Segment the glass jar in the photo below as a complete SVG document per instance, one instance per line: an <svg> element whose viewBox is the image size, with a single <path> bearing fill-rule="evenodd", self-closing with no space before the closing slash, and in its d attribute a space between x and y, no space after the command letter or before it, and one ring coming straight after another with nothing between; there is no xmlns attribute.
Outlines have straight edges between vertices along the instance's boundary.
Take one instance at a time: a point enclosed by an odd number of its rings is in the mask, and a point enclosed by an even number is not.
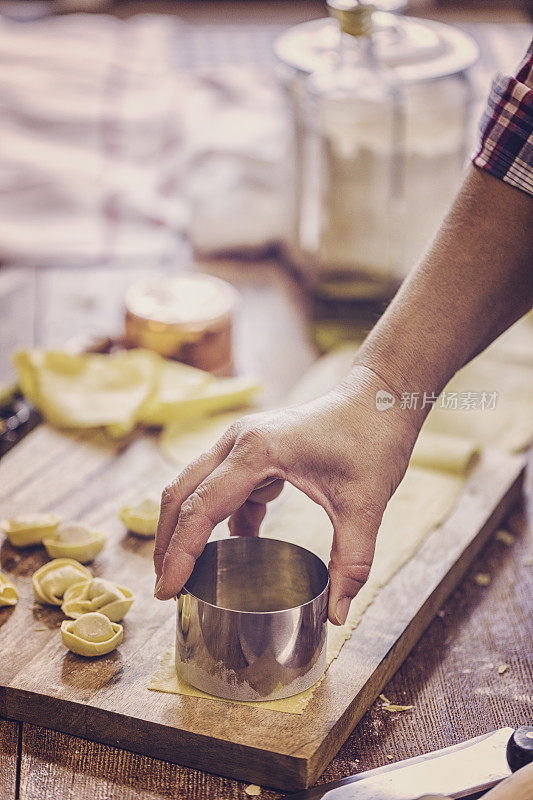
<svg viewBox="0 0 533 800"><path fill-rule="evenodd" d="M395 74L376 57L371 34L372 7L358 4L341 10L339 0L331 0L330 10L339 20L341 32L338 60L319 68L309 76L302 100L304 121L300 221L300 245L307 261L313 289L319 296L336 298L378 299L390 295L394 206L400 191L403 132L401 96Z"/></svg>
<svg viewBox="0 0 533 800"><path fill-rule="evenodd" d="M294 130L292 159L290 231L284 254L300 272L311 290L316 318L323 321L319 344L325 347L339 338L352 338L354 322L364 332L380 313L385 303L428 244L454 195L470 144L470 88L467 71L479 56L475 42L461 31L439 23L377 12L367 5L346 0L333 0L328 4L331 17L296 26L279 36L275 46L292 110Z"/></svg>

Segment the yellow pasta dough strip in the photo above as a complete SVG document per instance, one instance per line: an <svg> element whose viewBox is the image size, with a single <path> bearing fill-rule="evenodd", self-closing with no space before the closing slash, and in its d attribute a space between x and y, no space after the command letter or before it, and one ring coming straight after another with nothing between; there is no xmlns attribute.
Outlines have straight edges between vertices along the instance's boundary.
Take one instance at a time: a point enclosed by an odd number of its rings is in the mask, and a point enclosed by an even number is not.
<svg viewBox="0 0 533 800"><path fill-rule="evenodd" d="M124 434L131 430L156 389L158 373L161 367L161 359L154 353L140 349L120 352L109 355L97 354L79 354L33 349L16 353L14 359L22 391L53 425L72 428L88 428L112 425L115 432Z"/></svg>
<svg viewBox="0 0 533 800"><path fill-rule="evenodd" d="M453 508L461 491L466 474L480 447L490 445L507 449L518 449L527 445L533 438L533 419L529 412L530 398L533 393L533 368L515 363L504 367L501 361L488 355L477 359L461 371L447 387L447 391L498 392L501 401L493 411L433 409L421 434L405 477L387 506L377 539L375 557L369 579L352 603L346 624L340 627L328 625L328 666L338 655L343 645L357 626L367 608L399 569L413 557L429 533L442 523ZM328 563L332 537L332 526L324 510L289 484L284 490L278 506L269 513L262 529L262 535L283 539L307 547ZM346 346L317 362L290 395L289 402L303 402L326 391L346 374L356 353L356 347ZM162 447L176 463L185 464L213 443L229 424L229 417L218 423L215 418L186 433L175 428ZM176 676L172 649L165 653L162 663L149 686L153 689L199 697L209 696L185 684ZM317 686L302 695L275 702L275 710L287 713L303 713ZM271 709L271 703L252 703L266 710Z"/></svg>
<svg viewBox="0 0 533 800"><path fill-rule="evenodd" d="M448 434L437 433L426 429L418 438L409 462L413 466L437 470L459 475L464 475L476 460L480 450L471 440Z"/></svg>

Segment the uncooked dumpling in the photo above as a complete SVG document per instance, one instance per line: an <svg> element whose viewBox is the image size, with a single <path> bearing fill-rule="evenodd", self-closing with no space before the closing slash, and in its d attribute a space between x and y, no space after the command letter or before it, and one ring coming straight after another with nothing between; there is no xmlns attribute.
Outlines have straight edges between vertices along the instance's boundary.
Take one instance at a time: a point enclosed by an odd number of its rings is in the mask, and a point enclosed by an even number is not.
<svg viewBox="0 0 533 800"><path fill-rule="evenodd" d="M32 577L32 582L35 596L38 602L47 604L60 606L65 592L69 587L92 578L92 573L78 561L66 558L59 558L46 563L35 572Z"/></svg>
<svg viewBox="0 0 533 800"><path fill-rule="evenodd" d="M0 571L0 606L12 606L16 604L18 599L18 593L16 588L10 579Z"/></svg>
<svg viewBox="0 0 533 800"><path fill-rule="evenodd" d="M77 620L65 620L61 625L61 633L63 644L69 649L76 654L89 657L103 655L112 651L121 643L123 636L123 627L119 624L111 622L108 617L101 613L93 612L81 615Z"/></svg>
<svg viewBox="0 0 533 800"><path fill-rule="evenodd" d="M155 535L160 511L160 506L159 502L152 498L146 498L137 503L123 507L119 513L120 518L129 531L142 536L150 537Z"/></svg>
<svg viewBox="0 0 533 800"><path fill-rule="evenodd" d="M60 522L60 518L57 514L51 513L35 513L37 514L20 515L1 522L0 525L12 545L16 547L23 547L31 545L40 544L45 537L54 537Z"/></svg>
<svg viewBox="0 0 533 800"><path fill-rule="evenodd" d="M58 528L54 536L43 538L43 543L48 553L51 558L72 558L82 563L86 563L94 559L97 554L103 549L106 539L106 535L81 523L71 523Z"/></svg>
<svg viewBox="0 0 533 800"><path fill-rule="evenodd" d="M104 615L113 622L118 622L125 616L132 604L134 596L130 589L100 578L97 578L70 586L66 591L63 598L62 610L65 615L75 619L89 612L98 612Z"/></svg>

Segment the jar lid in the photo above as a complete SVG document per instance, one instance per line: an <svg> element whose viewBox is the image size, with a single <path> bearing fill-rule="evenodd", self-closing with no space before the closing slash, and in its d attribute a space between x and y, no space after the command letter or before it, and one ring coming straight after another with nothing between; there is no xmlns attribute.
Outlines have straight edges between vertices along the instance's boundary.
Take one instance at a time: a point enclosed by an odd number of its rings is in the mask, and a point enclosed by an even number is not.
<svg viewBox="0 0 533 800"><path fill-rule="evenodd" d="M469 35L452 26L437 22L376 11L373 15L373 41L378 58L393 70L400 82L409 83L432 80L461 73L471 67L479 57L479 47ZM274 50L280 61L299 73L308 74L323 66L334 63L338 56L340 29L337 21L329 18L322 18L297 25L279 35L274 44Z"/></svg>
<svg viewBox="0 0 533 800"><path fill-rule="evenodd" d="M185 273L174 277L163 275L136 282L127 291L125 301L127 311L139 318L156 321L168 325L183 327L192 330L215 323L233 312L236 303L237 293L231 285L220 279L209 275L192 273Z"/></svg>
<svg viewBox="0 0 533 800"><path fill-rule="evenodd" d="M374 10L374 5L366 4L351 0L327 0L327 6L330 17L337 20L343 32L353 36L369 36L372 31L372 14Z"/></svg>

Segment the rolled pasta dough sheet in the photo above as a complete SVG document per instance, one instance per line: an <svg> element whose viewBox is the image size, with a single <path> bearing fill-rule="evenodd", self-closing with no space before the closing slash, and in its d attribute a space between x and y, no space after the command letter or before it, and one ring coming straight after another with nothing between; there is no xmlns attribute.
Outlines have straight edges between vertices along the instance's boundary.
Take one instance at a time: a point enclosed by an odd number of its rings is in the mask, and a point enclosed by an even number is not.
<svg viewBox="0 0 533 800"><path fill-rule="evenodd" d="M411 466L386 509L376 544L376 554L369 579L352 603L347 623L339 628L328 623L327 666L338 656L345 642L359 623L365 611L388 581L417 551L429 532L442 522L453 507L462 487L464 479L461 475L419 468ZM284 490L279 502L264 523L262 535L286 540L306 547L328 563L332 537L332 526L324 510L289 484ZM164 653L159 668L152 678L148 688L155 690L196 697L232 702L213 697L194 688L178 677L174 665L174 647ZM290 698L269 702L253 702L244 704L285 713L302 714L320 682L308 690Z"/></svg>
<svg viewBox="0 0 533 800"><path fill-rule="evenodd" d="M466 392L498 392L499 401L493 410L457 410L433 408L422 430L405 477L387 506L377 539L375 557L369 579L352 603L346 624L339 628L328 623L328 666L336 658L378 593L416 553L429 533L442 523L454 507L479 448L487 445L512 450L521 449L533 440L533 419L530 413L530 399L533 393L533 368L523 363L503 363L488 353L478 358L458 373L445 391ZM262 535L287 540L308 548L328 563L332 537L332 526L324 510L288 484L263 523ZM319 360L298 384L288 398L289 403L304 402L328 390L348 372L357 348L347 345ZM164 451L178 464L185 464L213 443L237 415L203 421L181 438L179 430L174 429L162 443ZM197 697L211 697L180 681L176 675L172 648L164 654L160 668L153 677L149 688ZM268 703L248 703L267 710L302 714L312 698L317 685L295 697Z"/></svg>

